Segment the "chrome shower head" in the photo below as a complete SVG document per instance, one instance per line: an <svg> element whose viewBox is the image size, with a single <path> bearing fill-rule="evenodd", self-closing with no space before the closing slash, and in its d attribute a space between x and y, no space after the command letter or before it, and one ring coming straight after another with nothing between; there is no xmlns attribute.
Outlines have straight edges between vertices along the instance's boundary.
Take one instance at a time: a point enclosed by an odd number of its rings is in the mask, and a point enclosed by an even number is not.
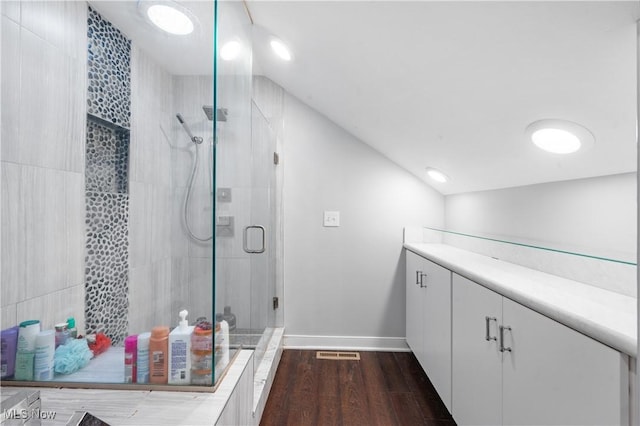
<svg viewBox="0 0 640 426"><path fill-rule="evenodd" d="M213 106L209 105L203 105L202 108L209 121L213 121Z"/></svg>
<svg viewBox="0 0 640 426"><path fill-rule="evenodd" d="M227 120L228 110L225 108L218 108L215 112L216 121L221 122L226 122ZM213 106L204 104L202 108L209 121L213 121L214 117L214 111Z"/></svg>

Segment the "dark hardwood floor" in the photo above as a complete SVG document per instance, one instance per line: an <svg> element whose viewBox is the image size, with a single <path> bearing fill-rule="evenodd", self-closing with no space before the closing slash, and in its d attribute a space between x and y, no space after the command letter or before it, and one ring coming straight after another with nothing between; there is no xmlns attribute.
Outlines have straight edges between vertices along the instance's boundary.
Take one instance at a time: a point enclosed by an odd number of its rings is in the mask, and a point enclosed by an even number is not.
<svg viewBox="0 0 640 426"><path fill-rule="evenodd" d="M284 350L260 425L265 426L293 425L297 426L354 425L378 425L382 426L397 425L407 426L422 425L441 425L453 426L455 423L412 353L394 352L360 352L361 360L316 360L316 351L296 350Z"/></svg>

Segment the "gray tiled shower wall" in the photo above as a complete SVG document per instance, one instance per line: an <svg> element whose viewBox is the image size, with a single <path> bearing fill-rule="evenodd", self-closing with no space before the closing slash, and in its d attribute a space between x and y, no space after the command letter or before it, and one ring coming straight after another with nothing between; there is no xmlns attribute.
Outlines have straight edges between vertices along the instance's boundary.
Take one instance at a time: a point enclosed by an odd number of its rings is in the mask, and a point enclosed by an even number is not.
<svg viewBox="0 0 640 426"><path fill-rule="evenodd" d="M213 82L211 76L172 76L145 53L134 45L132 53L132 136L130 171L130 266L129 302L132 307L129 312L130 333L139 333L159 324L177 325L179 311L187 308L191 321L201 316L211 317L213 294L212 271L212 244L193 241L187 237L183 219L185 195L197 148L199 161L188 212L193 232L202 238L211 235L212 205L210 174L211 148L213 129L202 110L202 105L211 105L213 96ZM175 117L178 112L182 115L195 135L203 137L204 143L196 147L189 139Z"/></svg>
<svg viewBox="0 0 640 426"><path fill-rule="evenodd" d="M186 237L183 222L183 203L195 152L193 144L186 138L175 117L179 111L206 143L198 147L201 160L189 212L195 232L202 235L211 232L212 208L208 161L213 135L212 125L202 111L202 105L212 105L213 83L211 76L174 76L155 63L133 43L131 47L131 90L130 123L108 114L100 115L104 122L87 121L88 73L87 4L83 2L53 1L4 1L0 2L1 12L2 144L1 157L2 256L0 307L2 329L26 319L39 318L47 329L70 316L75 316L79 330L85 331L85 294L99 302L109 296L85 291L85 260L92 255L87 245L86 212L98 204L111 206L111 217L125 217L128 209L128 221L118 220L105 227L104 212L96 213L95 237L105 237L104 231L112 232L112 237L103 241L107 262L100 264L103 269L110 261L114 290L126 295L127 317L116 321L117 332L138 333L160 324L175 325L177 312L186 306L192 319L202 315L210 316L212 296L212 245L197 243ZM98 125L106 127L99 137L87 138L87 128L95 130ZM121 130L130 130L128 158L124 149ZM127 253L106 246L128 239ZM95 314L96 324L104 320Z"/></svg>
<svg viewBox="0 0 640 426"><path fill-rule="evenodd" d="M76 316L78 328L84 328L84 307L85 205L84 164L87 56L86 52L87 14L86 4L81 2L23 2L1 1L2 43L1 50L2 101L1 204L2 208L1 259L1 327L5 328L25 319L38 318L49 328L70 316Z"/></svg>

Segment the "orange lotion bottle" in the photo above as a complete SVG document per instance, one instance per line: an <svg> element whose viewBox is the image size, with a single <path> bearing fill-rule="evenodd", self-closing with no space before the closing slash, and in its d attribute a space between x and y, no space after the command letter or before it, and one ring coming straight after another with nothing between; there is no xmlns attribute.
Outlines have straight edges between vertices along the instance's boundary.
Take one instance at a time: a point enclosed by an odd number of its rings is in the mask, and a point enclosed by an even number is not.
<svg viewBox="0 0 640 426"><path fill-rule="evenodd" d="M158 384L167 384L168 378L168 345L169 327L165 326L157 326L152 329L149 341L149 383Z"/></svg>

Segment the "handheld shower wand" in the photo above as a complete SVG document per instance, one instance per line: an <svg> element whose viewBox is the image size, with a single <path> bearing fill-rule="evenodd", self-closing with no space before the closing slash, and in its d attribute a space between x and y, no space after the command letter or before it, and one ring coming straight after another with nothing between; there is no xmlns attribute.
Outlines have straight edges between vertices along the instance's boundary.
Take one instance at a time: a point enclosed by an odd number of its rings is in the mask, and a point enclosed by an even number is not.
<svg viewBox="0 0 640 426"><path fill-rule="evenodd" d="M190 138L192 142L196 144L200 144L204 141L202 137L194 136L191 131L187 124L181 115L181 114L177 113L176 117Z"/></svg>
<svg viewBox="0 0 640 426"><path fill-rule="evenodd" d="M203 137L194 136L181 114L177 113L176 117L190 138L190 139L195 145L195 152L193 164L185 197L183 207L183 219L188 235L193 239L200 242L205 243L213 239L213 234L204 238L198 237L192 230L189 221L189 206L194 184L195 176L198 168L199 158L198 149L197 145L203 144Z"/></svg>

